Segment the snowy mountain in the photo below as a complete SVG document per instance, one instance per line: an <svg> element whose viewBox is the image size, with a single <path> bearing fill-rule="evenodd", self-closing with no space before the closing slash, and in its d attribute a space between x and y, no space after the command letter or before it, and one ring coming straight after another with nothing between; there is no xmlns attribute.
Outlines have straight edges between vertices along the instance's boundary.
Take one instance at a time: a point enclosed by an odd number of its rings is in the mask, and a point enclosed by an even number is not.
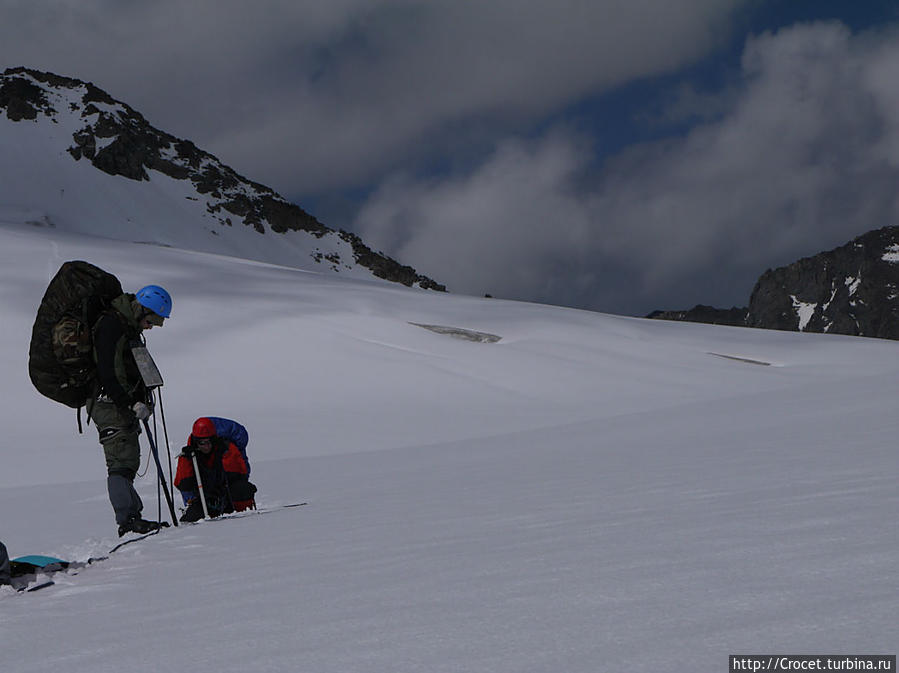
<svg viewBox="0 0 899 673"><path fill-rule="evenodd" d="M332 230L264 185L248 180L187 140L178 139L151 126L139 113L90 83L19 67L7 69L0 77L0 177L0 217L55 227L60 230L231 255L300 268L322 267L354 277L376 277L429 289L444 290L442 286L412 269L368 248L356 234Z"/></svg>
<svg viewBox="0 0 899 673"><path fill-rule="evenodd" d="M0 383L2 387L3 469L0 473L0 537L13 555L48 554L75 561L109 556L33 594L0 588L0 668L20 673L156 671L187 667L226 673L308 671L317 673L447 671L575 673L726 670L730 653L896 653L898 545L893 529L899 508L895 482L899 359L892 341L643 320L545 306L434 293L327 271L307 271L171 247L148 246L10 222L0 224ZM215 413L245 422L260 507L308 500L309 506L174 528L109 554L118 541L105 489L105 467L92 425L79 437L73 412L37 395L27 378L27 346L35 309L52 274L67 259L87 259L117 274L128 289L159 282L175 296L172 319L146 336L165 379L163 406L172 451L177 453L195 417ZM153 468L137 481L150 517L157 514Z"/></svg>

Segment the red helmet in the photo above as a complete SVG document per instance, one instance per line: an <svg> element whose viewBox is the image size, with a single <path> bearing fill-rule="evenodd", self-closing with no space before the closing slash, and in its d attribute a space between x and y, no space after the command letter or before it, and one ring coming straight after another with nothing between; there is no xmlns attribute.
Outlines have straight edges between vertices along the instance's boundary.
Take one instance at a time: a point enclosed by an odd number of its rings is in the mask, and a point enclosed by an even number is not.
<svg viewBox="0 0 899 673"><path fill-rule="evenodd" d="M212 438L216 436L216 429L214 423L208 417L201 417L194 422L191 435L195 438Z"/></svg>

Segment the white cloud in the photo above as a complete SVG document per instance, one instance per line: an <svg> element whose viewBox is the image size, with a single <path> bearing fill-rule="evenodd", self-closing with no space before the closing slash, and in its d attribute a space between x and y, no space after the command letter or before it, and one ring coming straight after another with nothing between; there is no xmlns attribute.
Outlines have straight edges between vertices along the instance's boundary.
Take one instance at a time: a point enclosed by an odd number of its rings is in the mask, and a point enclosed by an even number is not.
<svg viewBox="0 0 899 673"><path fill-rule="evenodd" d="M580 97L634 78L673 70L701 56L728 36L727 22L741 3L700 0L677 4L662 0L588 0L459 2L455 0L285 0L250 3L239 0L134 2L95 0L61 3L6 1L0 37L0 63L24 65L92 81L144 113L151 122L210 150L239 171L284 192L308 192L365 180L411 156L426 152L438 136L442 142L474 124L491 129L514 129L567 106Z"/></svg>
<svg viewBox="0 0 899 673"><path fill-rule="evenodd" d="M360 214L358 225L367 237L385 242L387 250L460 291L477 292L491 288L505 296L581 302L584 306L624 312L646 312L654 308L687 308L695 303L747 303L752 284L765 268L833 247L867 230L897 223L895 152L889 151L899 139L896 98L889 75L899 68L899 42L892 31L855 37L839 24L813 24L751 38L745 48L740 82L727 92L726 114L695 128L685 137L630 149L610 162L590 190L582 189L588 164L582 151L584 139L560 132L530 143L508 142L472 174L437 183L404 179L384 186ZM547 277L567 290L545 284Z"/></svg>
<svg viewBox="0 0 899 673"><path fill-rule="evenodd" d="M476 294L488 292L520 297L546 295L556 275L546 272L554 267L585 267L585 259L572 260L587 243L591 224L589 208L569 188L587 158L572 137L558 132L538 143L507 141L474 174L434 184L398 176L385 183L358 216L358 223L364 239L407 260L413 260L435 278L445 278L454 290Z"/></svg>

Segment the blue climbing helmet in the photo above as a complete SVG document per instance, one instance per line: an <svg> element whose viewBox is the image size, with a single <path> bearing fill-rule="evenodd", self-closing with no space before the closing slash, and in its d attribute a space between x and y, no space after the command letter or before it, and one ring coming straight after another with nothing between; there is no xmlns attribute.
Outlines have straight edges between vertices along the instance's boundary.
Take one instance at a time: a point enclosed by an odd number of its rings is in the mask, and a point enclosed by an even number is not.
<svg viewBox="0 0 899 673"><path fill-rule="evenodd" d="M149 285L140 289L135 296L139 304L152 311L163 318L169 318L172 307L172 299L169 293L162 287L155 285Z"/></svg>

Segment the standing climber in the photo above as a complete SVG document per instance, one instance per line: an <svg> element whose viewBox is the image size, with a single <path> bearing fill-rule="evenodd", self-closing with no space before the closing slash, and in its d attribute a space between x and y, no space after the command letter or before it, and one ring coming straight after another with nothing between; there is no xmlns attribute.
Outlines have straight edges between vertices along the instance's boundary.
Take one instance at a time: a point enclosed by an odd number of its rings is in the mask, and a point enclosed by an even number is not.
<svg viewBox="0 0 899 673"><path fill-rule="evenodd" d="M142 331L162 326L171 313L172 299L167 291L157 285L148 285L135 294L125 293L112 300L111 305L101 316L93 328L94 353L99 391L95 399L87 403L88 413L96 425L105 456L108 474L107 483L109 498L115 513L119 537L129 532L148 533L168 524L141 518L143 504L132 483L140 466L139 424L152 414L152 398L144 384L131 351L131 346L140 344Z"/></svg>

